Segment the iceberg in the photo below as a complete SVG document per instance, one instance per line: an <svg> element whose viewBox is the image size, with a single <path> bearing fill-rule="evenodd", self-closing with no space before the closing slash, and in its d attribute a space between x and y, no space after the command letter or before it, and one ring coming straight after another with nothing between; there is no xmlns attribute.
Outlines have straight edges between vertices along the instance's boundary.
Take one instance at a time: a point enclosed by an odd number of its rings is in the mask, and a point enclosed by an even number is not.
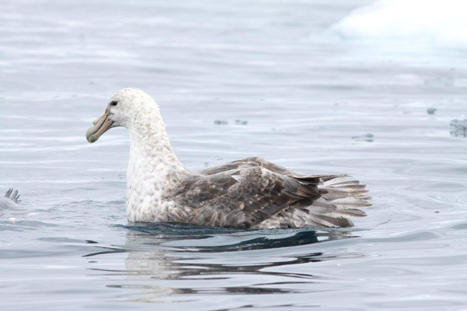
<svg viewBox="0 0 467 311"><path fill-rule="evenodd" d="M435 47L463 49L467 48L467 1L455 0L379 0L372 4L355 10L332 27L332 30L345 39L374 41L380 44L385 42L392 45L395 41L407 43L411 45L427 44Z"/></svg>

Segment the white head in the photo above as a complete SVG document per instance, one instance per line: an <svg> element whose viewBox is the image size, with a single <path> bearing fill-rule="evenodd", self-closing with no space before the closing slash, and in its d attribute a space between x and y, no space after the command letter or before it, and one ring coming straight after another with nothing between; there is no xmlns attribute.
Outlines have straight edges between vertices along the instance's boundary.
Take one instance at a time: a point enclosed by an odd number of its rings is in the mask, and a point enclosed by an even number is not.
<svg viewBox="0 0 467 311"><path fill-rule="evenodd" d="M89 143L92 143L98 140L108 129L116 127L125 127L130 129L135 125L142 126L141 122L145 119L152 119L151 122L163 121L160 117L159 107L152 97L140 89L132 88L126 88L119 91L111 97L104 113L95 120L92 127L87 130L86 137Z"/></svg>

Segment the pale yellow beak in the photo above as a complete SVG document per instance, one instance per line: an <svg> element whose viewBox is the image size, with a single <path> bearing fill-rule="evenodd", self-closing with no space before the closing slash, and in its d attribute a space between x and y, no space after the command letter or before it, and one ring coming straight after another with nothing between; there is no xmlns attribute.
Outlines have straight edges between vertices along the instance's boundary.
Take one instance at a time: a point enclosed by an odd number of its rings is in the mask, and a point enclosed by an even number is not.
<svg viewBox="0 0 467 311"><path fill-rule="evenodd" d="M104 113L95 120L93 122L94 125L92 127L88 129L86 134L86 138L89 143L93 143L99 139L101 135L102 135L112 126L113 122L113 121L108 118L109 116L109 111L107 108Z"/></svg>

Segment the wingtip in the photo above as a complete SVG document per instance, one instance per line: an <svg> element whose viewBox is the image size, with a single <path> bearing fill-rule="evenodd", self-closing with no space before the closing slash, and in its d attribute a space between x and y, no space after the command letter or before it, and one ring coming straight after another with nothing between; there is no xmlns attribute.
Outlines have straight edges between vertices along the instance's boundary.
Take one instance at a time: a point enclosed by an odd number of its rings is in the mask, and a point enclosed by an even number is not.
<svg viewBox="0 0 467 311"><path fill-rule="evenodd" d="M18 190L11 188L7 190L4 197L12 201L17 204L21 201L19 199L20 197Z"/></svg>

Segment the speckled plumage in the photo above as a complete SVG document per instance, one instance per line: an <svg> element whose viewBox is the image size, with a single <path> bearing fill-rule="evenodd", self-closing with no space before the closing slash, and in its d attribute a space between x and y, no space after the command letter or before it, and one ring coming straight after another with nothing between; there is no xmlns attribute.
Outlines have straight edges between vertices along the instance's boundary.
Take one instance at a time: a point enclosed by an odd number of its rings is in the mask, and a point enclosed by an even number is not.
<svg viewBox="0 0 467 311"><path fill-rule="evenodd" d="M173 222L192 223L197 225L242 228L268 228L313 226L332 227L349 227L353 224L346 218L352 216L366 216L359 208L370 206L364 185L360 185L358 181L343 179L346 175L305 175L274 164L258 157L244 159L195 173L186 169L177 158L173 151L157 104L149 95L138 89L123 89L112 97L106 111L111 127L124 126L130 131L130 156L127 177L127 217L130 222Z"/></svg>

